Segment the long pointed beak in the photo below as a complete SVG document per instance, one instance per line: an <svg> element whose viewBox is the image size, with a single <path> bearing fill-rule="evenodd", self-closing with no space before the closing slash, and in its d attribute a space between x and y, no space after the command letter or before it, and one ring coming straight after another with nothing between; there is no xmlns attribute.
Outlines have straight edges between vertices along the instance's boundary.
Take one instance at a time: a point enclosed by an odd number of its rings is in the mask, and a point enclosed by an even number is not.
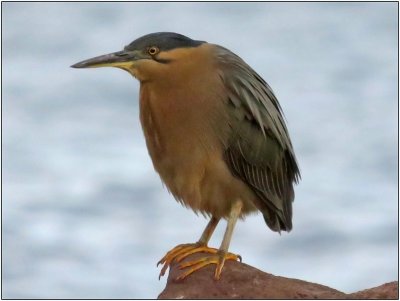
<svg viewBox="0 0 400 301"><path fill-rule="evenodd" d="M71 66L73 68L87 68L108 67L121 67L133 64L137 60L146 58L140 52L136 51L127 51L123 50L125 51L121 51L108 54L99 56L79 62Z"/></svg>

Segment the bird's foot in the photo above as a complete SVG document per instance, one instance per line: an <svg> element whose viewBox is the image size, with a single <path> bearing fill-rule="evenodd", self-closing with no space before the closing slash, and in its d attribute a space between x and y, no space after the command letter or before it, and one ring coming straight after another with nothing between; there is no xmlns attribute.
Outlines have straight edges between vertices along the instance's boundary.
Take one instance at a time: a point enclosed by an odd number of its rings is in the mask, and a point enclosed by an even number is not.
<svg viewBox="0 0 400 301"><path fill-rule="evenodd" d="M215 264L217 265L215 270L214 277L217 280L219 280L226 259L227 260L239 260L241 263L242 259L241 256L231 253L219 250L218 249L216 253L208 254L195 260L182 263L179 266L180 269L189 268L176 279L178 280L182 280L194 272L210 264Z"/></svg>
<svg viewBox="0 0 400 301"><path fill-rule="evenodd" d="M156 265L163 264L163 266L159 275L159 280L163 276L170 265L174 261L179 262L188 256L192 254L200 252L204 252L214 254L218 253L218 249L213 248L209 248L205 243L198 242L194 243L182 244L178 245L168 252Z"/></svg>

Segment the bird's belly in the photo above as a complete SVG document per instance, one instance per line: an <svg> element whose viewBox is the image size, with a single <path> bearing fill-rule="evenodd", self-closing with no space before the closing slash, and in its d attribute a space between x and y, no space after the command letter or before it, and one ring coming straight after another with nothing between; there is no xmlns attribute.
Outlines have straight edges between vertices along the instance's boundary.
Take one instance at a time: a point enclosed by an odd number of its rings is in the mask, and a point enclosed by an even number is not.
<svg viewBox="0 0 400 301"><path fill-rule="evenodd" d="M243 215L256 210L254 203L256 197L251 189L244 183L240 180L234 177L228 168L223 158L221 153L217 151L205 150L198 141L189 141L175 145L160 145L159 137L153 136L147 139L148 148L155 168L170 191L178 201L195 211L223 218L228 216L233 202L239 199L244 203L243 210Z"/></svg>
<svg viewBox="0 0 400 301"><path fill-rule="evenodd" d="M141 90L141 121L148 150L152 160L154 167L169 190L177 200L195 211L213 215L217 217L227 217L234 202L239 199L244 203L243 214L257 210L253 204L256 198L251 189L243 182L233 176L223 158L223 146L220 141L220 137L216 136L215 125L210 127L210 122L206 123L204 119L210 121L209 113L201 111L202 106L196 111L192 108L165 98L152 95L145 85ZM219 135L223 135L224 131L219 127ZM219 108L214 108L213 112L220 112Z"/></svg>

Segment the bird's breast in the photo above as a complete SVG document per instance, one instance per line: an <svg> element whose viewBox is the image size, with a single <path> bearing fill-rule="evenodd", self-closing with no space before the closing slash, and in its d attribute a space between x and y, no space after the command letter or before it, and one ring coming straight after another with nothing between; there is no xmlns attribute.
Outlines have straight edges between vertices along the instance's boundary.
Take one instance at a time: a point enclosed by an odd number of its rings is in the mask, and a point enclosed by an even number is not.
<svg viewBox="0 0 400 301"><path fill-rule="evenodd" d="M231 203L239 196L232 195L232 185L240 186L230 172L223 159L223 141L224 131L229 126L222 113L218 115L219 106L214 103L208 103L189 94L186 99L175 90L175 94L167 90L161 94L156 94L157 90L142 84L140 99L140 118L148 150L155 168L161 178L175 198L196 211L204 212L218 216L223 216L229 212Z"/></svg>
<svg viewBox="0 0 400 301"><path fill-rule="evenodd" d="M147 146L155 168L172 191L178 191L181 189L174 189L172 185L168 185L170 178L174 179L176 183L181 181L176 179L182 174L189 175L193 169L199 169L195 166L200 161L204 160L214 152L220 149L218 140L207 122L207 115L204 111L204 107L195 99L188 99L189 95L181 96L178 91L174 91L174 93L166 89L164 93L157 93L157 89L142 84L141 90L140 105L140 118Z"/></svg>

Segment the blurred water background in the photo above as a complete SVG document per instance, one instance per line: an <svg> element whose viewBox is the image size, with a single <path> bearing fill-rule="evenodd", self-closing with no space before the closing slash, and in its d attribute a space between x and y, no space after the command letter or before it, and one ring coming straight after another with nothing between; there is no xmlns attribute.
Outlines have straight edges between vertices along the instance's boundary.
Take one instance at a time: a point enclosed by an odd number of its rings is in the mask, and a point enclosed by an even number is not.
<svg viewBox="0 0 400 301"><path fill-rule="evenodd" d="M269 82L283 107L304 180L297 186L294 207L294 231L280 236L267 228L260 214L237 224L230 250L242 255L245 262L270 273L324 284L345 292L351 292L396 280L398 276L397 129L398 96L397 91L397 3L2 3L2 26L3 192L2 198L3 238L3 298L155 298L165 285L165 277L159 282L156 263L165 252L177 244L196 241L208 221L180 206L164 188L149 159L138 119L138 83L126 73L116 69L74 70L70 65L84 59L118 50L141 35L158 31L172 31L225 46L241 56ZM225 223L221 223L210 244L219 247Z"/></svg>

